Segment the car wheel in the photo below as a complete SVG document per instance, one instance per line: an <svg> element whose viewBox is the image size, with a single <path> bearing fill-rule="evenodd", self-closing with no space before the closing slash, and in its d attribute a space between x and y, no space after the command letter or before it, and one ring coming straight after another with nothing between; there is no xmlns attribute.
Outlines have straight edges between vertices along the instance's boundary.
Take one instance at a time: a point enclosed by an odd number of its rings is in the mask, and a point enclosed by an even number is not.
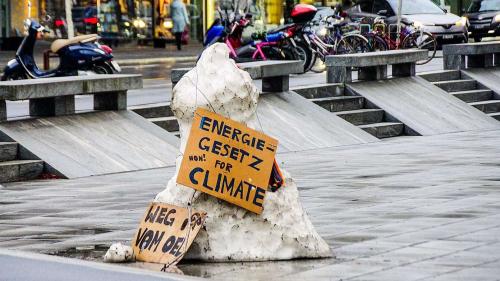
<svg viewBox="0 0 500 281"><path fill-rule="evenodd" d="M477 42L481 42L482 41L482 37L476 36L475 38L474 36L474 41Z"/></svg>

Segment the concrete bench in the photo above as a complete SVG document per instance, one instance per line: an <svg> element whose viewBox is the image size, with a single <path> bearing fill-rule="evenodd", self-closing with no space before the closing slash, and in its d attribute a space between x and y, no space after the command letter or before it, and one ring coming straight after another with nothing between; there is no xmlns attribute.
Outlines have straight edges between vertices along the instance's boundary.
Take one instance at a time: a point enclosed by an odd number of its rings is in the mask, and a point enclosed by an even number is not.
<svg viewBox="0 0 500 281"><path fill-rule="evenodd" d="M327 83L343 83L352 81L352 70L354 67L358 68L358 80L379 80L387 78L387 65L392 65L392 76L396 77L415 76L415 62L427 59L428 51L415 49L409 49L407 50L395 50L375 52L338 55L327 56L325 62L327 69Z"/></svg>
<svg viewBox="0 0 500 281"><path fill-rule="evenodd" d="M238 63L238 67L248 72L252 79L262 79L262 92L281 92L289 90L289 74L303 73L302 64L300 61L269 61L262 61L243 63ZM184 74L188 72L192 68L180 68L171 70L171 79L173 86L181 79Z"/></svg>
<svg viewBox="0 0 500 281"><path fill-rule="evenodd" d="M444 69L461 69L477 67L483 67L500 66L500 42L482 42L480 43L468 43L448 45L443 45L443 65Z"/></svg>
<svg viewBox="0 0 500 281"><path fill-rule="evenodd" d="M142 88L142 75L105 75L77 76L22 80L0 82L0 121L5 121L7 118L6 100L15 101L29 100L29 110L30 116L36 117L66 115L75 113L75 95L94 95L94 110L125 110L127 107L127 90Z"/></svg>

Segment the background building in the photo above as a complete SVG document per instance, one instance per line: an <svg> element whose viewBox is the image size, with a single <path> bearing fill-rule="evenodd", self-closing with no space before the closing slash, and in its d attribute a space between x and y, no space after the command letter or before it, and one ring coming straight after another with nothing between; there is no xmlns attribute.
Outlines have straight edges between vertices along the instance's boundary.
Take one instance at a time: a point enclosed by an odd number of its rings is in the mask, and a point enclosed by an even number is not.
<svg viewBox="0 0 500 281"><path fill-rule="evenodd" d="M106 40L116 43L149 44L156 39L164 41L173 40L173 36L171 32L172 24L170 17L170 4L172 0L72 0L72 17L76 35L94 33L98 33ZM296 0L183 0L187 7L191 22L189 32L191 40L202 40L204 32L218 16L217 7L230 4L234 7L238 6L241 11L253 14L256 29L265 29L284 23L287 14L295 4L302 3L311 4L317 6L334 6L338 1ZM0 46L4 49L16 48L23 35L23 20L28 17L28 0L0 0ZM65 5L65 0L31 0L31 17L39 21L50 30L48 38L67 38L67 32ZM471 0L431 0L439 5L447 8L455 14L459 14L470 5Z"/></svg>

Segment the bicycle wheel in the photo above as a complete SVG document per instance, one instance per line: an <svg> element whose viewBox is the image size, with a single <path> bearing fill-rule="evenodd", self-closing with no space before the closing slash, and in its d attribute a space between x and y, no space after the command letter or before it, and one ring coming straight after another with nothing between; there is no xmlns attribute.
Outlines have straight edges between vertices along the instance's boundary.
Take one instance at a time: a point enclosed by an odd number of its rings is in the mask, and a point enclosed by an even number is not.
<svg viewBox="0 0 500 281"><path fill-rule="evenodd" d="M287 43L282 49L285 55L285 59L290 60L298 60L302 61L303 69L303 73L307 72L310 68L311 62L313 58L313 54L312 50L308 48L307 44L303 42L297 40L296 42L295 40L295 46L290 42Z"/></svg>
<svg viewBox="0 0 500 281"><path fill-rule="evenodd" d="M400 47L404 49L413 48L424 49L428 50L428 57L426 60L415 62L419 65L425 64L432 60L436 54L437 46L437 42L435 38L431 33L427 32L421 32L417 31L412 33L405 37Z"/></svg>
<svg viewBox="0 0 500 281"><path fill-rule="evenodd" d="M311 52L311 58L308 65L307 66L304 73L312 70L313 67L316 63L318 56L315 54L317 53Z"/></svg>
<svg viewBox="0 0 500 281"><path fill-rule="evenodd" d="M344 36L343 37L337 45L335 51L336 54L345 54L360 53L369 52L370 48L369 47L368 41L364 36L356 34L353 34Z"/></svg>
<svg viewBox="0 0 500 281"><path fill-rule="evenodd" d="M376 34L370 33L364 35L368 41L369 49L370 47L370 52L377 51L386 51L388 48L387 44L383 38Z"/></svg>

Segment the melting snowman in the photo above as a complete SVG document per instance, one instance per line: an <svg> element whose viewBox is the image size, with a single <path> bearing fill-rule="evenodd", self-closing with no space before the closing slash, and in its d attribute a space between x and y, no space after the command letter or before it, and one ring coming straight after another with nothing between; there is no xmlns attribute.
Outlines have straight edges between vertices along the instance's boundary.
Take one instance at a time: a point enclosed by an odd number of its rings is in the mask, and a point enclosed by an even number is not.
<svg viewBox="0 0 500 281"><path fill-rule="evenodd" d="M166 188L155 197L156 201L184 207L190 206L196 209L206 211L208 215L205 224L205 228L201 230L185 256L186 259L197 259L209 261L254 261L330 257L331 252L327 244L317 233L300 203L298 190L294 181L287 172L282 170L286 185L274 192L267 192L263 206L263 212L259 215L190 188L176 183L177 177L182 159L182 153L176 160L176 173L169 181ZM255 120L259 93L248 73L238 68L234 61L229 58L229 51L226 45L217 43L205 50L194 68L184 75L173 90L172 109L180 125L181 141L180 152L185 150L195 110L201 107L247 125L256 124Z"/></svg>

